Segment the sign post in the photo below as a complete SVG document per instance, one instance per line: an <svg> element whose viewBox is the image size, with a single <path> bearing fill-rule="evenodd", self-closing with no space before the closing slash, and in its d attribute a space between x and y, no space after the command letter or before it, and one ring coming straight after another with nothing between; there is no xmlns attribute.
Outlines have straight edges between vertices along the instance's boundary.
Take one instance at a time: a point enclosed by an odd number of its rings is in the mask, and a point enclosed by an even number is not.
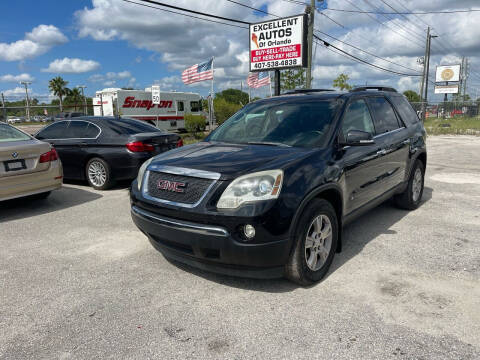
<svg viewBox="0 0 480 360"><path fill-rule="evenodd" d="M250 53L250 72L274 70L275 76L275 84L274 88L276 96L280 95L280 69L300 68L307 66L307 27L308 23L306 14L277 19L259 23L251 24L249 33Z"/></svg>
<svg viewBox="0 0 480 360"><path fill-rule="evenodd" d="M151 86L152 100L152 104L157 105L161 104L160 103L160 86L158 85L153 85ZM158 116L156 118L156 122L155 122L157 129L158 127Z"/></svg>
<svg viewBox="0 0 480 360"><path fill-rule="evenodd" d="M444 94L443 115L443 120L446 116L446 106L448 97L447 94L457 94L459 91L459 83L460 79L461 65L445 65L437 66L436 71L435 94ZM449 82L453 82L457 84L449 84Z"/></svg>

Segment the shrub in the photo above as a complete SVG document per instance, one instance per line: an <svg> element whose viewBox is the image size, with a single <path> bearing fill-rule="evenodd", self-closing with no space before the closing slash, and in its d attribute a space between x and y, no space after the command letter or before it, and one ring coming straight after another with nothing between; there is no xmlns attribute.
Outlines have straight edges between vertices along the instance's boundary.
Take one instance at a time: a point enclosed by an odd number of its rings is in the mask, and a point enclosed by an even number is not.
<svg viewBox="0 0 480 360"><path fill-rule="evenodd" d="M198 133L205 131L206 123L205 117L201 115L195 115L188 113L189 114L185 114L185 128L187 132L192 133L194 137L198 137Z"/></svg>
<svg viewBox="0 0 480 360"><path fill-rule="evenodd" d="M242 105L228 102L225 99L221 98L218 98L214 99L214 108L216 120L219 125L236 113L238 110L242 108Z"/></svg>

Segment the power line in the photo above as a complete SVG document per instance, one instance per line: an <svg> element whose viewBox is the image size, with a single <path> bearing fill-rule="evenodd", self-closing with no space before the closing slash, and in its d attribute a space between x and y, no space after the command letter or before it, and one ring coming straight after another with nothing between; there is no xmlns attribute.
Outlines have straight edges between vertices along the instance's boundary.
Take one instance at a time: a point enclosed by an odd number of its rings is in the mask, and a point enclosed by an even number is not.
<svg viewBox="0 0 480 360"><path fill-rule="evenodd" d="M328 8L327 10L340 12L357 13L375 14L392 15L397 15L395 14L404 15L417 15L438 14L442 14L461 13L480 12L480 9L460 10L451 10L439 11L417 12L393 12L371 11L359 11L343 9Z"/></svg>
<svg viewBox="0 0 480 360"><path fill-rule="evenodd" d="M380 56L376 55L344 41L334 37L322 31L318 30L316 30L317 32L322 34L326 36L353 48L357 50L384 61L411 71L418 72L418 70L413 69L403 65L384 58Z"/></svg>
<svg viewBox="0 0 480 360"><path fill-rule="evenodd" d="M159 2L158 1L148 0L137 0L144 2L165 7L173 9L191 13L204 16L222 20L231 21L229 22L239 23L247 25L251 24L248 22L236 19L229 18L208 13L201 12L176 6ZM132 2L132 1L127 0L123 0L123 1ZM180 14L182 13L177 13Z"/></svg>
<svg viewBox="0 0 480 360"><path fill-rule="evenodd" d="M230 2L247 8L254 10L258 12L264 13L264 14L276 16L276 15L271 14L263 10L255 8L245 4L243 4L239 2L232 0L225 0Z"/></svg>
<svg viewBox="0 0 480 360"><path fill-rule="evenodd" d="M356 60L357 62L361 62L362 63L386 72L392 73L396 75L413 77L414 76L422 76L419 74L411 74L398 72L390 69L384 68L380 66L373 64L367 61L349 53L331 44L318 36L314 34L314 37L322 43L326 48L331 47L339 51L349 57Z"/></svg>

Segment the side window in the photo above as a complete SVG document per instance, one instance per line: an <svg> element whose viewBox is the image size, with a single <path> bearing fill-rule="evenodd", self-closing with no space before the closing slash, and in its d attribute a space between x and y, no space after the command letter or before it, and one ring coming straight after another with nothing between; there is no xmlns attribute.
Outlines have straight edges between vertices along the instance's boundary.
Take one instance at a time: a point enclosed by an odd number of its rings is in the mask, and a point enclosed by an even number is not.
<svg viewBox="0 0 480 360"><path fill-rule="evenodd" d="M191 101L190 104L190 108L192 112L196 112L200 111L200 105L198 101Z"/></svg>
<svg viewBox="0 0 480 360"><path fill-rule="evenodd" d="M342 127L342 132L345 137L349 131L354 130L358 130L368 132L373 136L375 133L373 122L367 105L364 100L361 99L352 101L349 105L347 109L343 118Z"/></svg>
<svg viewBox="0 0 480 360"><path fill-rule="evenodd" d="M65 135L65 138L85 138L86 131L88 126L88 123L83 121L71 121L68 127L67 131Z"/></svg>
<svg viewBox="0 0 480 360"><path fill-rule="evenodd" d="M177 110L180 111L184 111L184 102L182 101L177 101Z"/></svg>
<svg viewBox="0 0 480 360"><path fill-rule="evenodd" d="M417 114L408 101L405 97L401 96L393 96L395 97L391 97L391 99L402 119L406 124L413 124L419 121Z"/></svg>
<svg viewBox="0 0 480 360"><path fill-rule="evenodd" d="M88 125L86 129L85 136L83 137L88 138L95 138L99 135L100 131L100 129L95 125L91 123L88 123Z"/></svg>
<svg viewBox="0 0 480 360"><path fill-rule="evenodd" d="M65 133L67 129L68 123L67 121L61 121L51 125L40 131L37 135L37 139L56 139L65 138Z"/></svg>
<svg viewBox="0 0 480 360"><path fill-rule="evenodd" d="M395 113L392 107L388 101L383 97L372 97L368 99L368 100L372 110L373 111L376 133L380 134L394 130L399 128L399 124Z"/></svg>

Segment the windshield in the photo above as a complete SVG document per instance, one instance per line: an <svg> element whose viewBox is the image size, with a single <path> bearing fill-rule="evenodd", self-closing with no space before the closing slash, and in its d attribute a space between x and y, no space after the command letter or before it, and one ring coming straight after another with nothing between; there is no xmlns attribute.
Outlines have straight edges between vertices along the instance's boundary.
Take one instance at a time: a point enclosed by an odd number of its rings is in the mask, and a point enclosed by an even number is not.
<svg viewBox="0 0 480 360"><path fill-rule="evenodd" d="M310 100L301 102L280 102L254 103L246 106L230 118L205 140L235 143L259 143L269 145L283 145L303 147L317 146L322 143L332 124L339 102L334 99L332 100L314 101Z"/></svg>
<svg viewBox="0 0 480 360"><path fill-rule="evenodd" d="M31 137L13 127L6 124L1 124L0 122L0 142L15 141L22 141L29 140L32 138Z"/></svg>

